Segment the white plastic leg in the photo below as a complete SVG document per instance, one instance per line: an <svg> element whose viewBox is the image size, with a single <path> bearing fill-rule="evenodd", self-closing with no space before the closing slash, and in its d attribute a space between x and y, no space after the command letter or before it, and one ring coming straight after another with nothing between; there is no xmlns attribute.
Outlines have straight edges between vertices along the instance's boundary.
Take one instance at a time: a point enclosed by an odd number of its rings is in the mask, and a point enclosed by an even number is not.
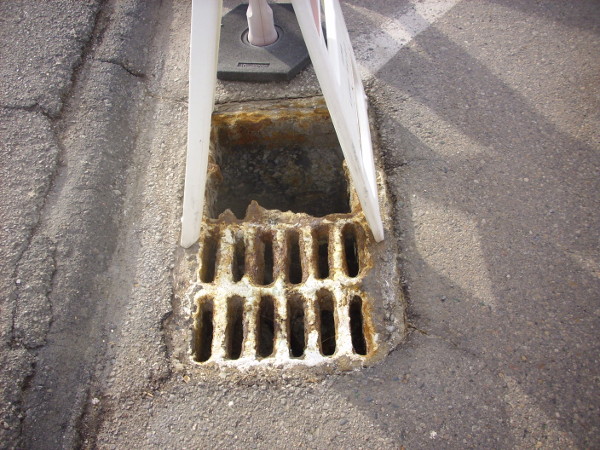
<svg viewBox="0 0 600 450"><path fill-rule="evenodd" d="M278 36L274 23L272 8L268 5L267 0L250 0L247 12L248 26L249 24L248 40L252 45L259 46L264 46L272 44L277 40Z"/></svg>
<svg viewBox="0 0 600 450"><path fill-rule="evenodd" d="M199 238L203 211L205 187L207 175L211 121L214 103L222 4L222 0L192 0L192 11L190 47L188 118L188 134L186 172L183 205L181 245L186 248L194 244Z"/></svg>

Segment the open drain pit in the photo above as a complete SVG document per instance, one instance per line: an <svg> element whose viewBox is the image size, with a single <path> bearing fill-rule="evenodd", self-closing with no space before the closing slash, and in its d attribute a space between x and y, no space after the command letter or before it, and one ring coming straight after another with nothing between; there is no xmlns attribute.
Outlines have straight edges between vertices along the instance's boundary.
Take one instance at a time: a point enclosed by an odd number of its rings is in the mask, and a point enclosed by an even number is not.
<svg viewBox="0 0 600 450"><path fill-rule="evenodd" d="M393 238L378 244L373 239L348 176L334 130L322 98L281 103L221 105L213 116L212 150L204 218L196 252L196 279L189 289L183 304L191 319L192 360L198 368L210 370L279 370L286 369L316 371L327 367L345 370L372 364L382 358L404 338L404 303L401 293Z"/></svg>
<svg viewBox="0 0 600 450"><path fill-rule="evenodd" d="M209 212L212 219L228 209L238 218L243 218L250 202L255 201L265 208L304 213L317 217L335 213L349 213L350 209L347 183L343 166L344 159L331 122L326 115L326 109L320 108L308 114L298 115L292 120L274 120L273 116L255 112L241 113L232 121L230 115L224 114L214 116L214 130L212 138L215 151L215 157L222 179L213 192L213 206Z"/></svg>

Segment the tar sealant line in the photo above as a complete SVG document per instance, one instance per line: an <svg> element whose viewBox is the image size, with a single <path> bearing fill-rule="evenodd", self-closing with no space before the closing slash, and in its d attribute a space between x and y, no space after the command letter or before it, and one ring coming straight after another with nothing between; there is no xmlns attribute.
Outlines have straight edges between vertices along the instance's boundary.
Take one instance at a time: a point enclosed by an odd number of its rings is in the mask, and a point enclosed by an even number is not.
<svg viewBox="0 0 600 450"><path fill-rule="evenodd" d="M358 64L363 77L375 74L396 55L398 51L450 10L460 0L425 0L411 2L411 8L406 12L395 17L384 16L367 7L349 4L344 5L357 13L364 16L370 21L379 25L375 27L371 27L369 32L352 36Z"/></svg>

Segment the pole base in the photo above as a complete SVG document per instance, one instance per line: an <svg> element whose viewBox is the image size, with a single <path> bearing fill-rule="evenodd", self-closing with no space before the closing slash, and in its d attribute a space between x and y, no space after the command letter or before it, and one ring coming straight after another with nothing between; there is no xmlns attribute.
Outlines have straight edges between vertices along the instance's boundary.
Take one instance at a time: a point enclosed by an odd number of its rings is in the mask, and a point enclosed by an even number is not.
<svg viewBox="0 0 600 450"><path fill-rule="evenodd" d="M263 47L254 46L248 42L248 22L246 17L247 5L243 3L223 16L220 37L217 79L231 81L256 81L260 82L279 81L288 81L295 77L310 61L307 49L305 44L291 4L271 4L278 38L274 43Z"/></svg>

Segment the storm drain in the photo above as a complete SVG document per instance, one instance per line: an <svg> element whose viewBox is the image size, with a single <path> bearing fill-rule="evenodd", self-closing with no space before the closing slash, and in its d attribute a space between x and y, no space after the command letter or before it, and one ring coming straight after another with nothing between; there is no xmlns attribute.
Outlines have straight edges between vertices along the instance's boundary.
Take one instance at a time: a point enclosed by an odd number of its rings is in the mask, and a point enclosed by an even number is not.
<svg viewBox="0 0 600 450"><path fill-rule="evenodd" d="M368 355L376 347L370 313L372 300L361 288L362 275L372 266L365 248L366 232L359 220L350 214L321 219L303 215L266 211L255 203L249 209L250 221L225 220L206 225L201 236L199 277L203 288L195 300L193 359L198 362L246 359L257 360L272 358L279 360L297 359L313 363L325 358L335 358L340 356L361 357Z"/></svg>
<svg viewBox="0 0 600 450"><path fill-rule="evenodd" d="M325 106L320 98L273 105L224 105L213 117L212 151L205 211L197 257L196 281L188 296L192 325L191 359L200 366L315 366L330 363L342 368L357 367L378 359L404 337L404 315L392 240L375 244L349 180L340 148Z"/></svg>

